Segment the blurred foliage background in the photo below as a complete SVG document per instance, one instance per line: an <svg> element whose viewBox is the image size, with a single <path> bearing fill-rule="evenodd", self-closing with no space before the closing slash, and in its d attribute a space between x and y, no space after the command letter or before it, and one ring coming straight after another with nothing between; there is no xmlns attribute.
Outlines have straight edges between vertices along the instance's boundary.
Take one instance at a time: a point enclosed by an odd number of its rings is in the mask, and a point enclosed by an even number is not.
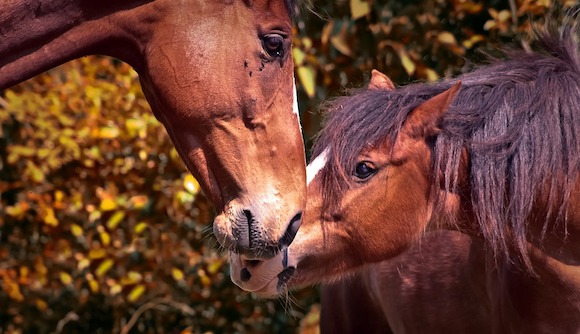
<svg viewBox="0 0 580 334"><path fill-rule="evenodd" d="M240 290L229 281L226 255L219 251L211 233L214 211L199 189L198 183L185 169L163 128L153 116L139 86L137 75L128 65L109 58L93 56L76 60L0 93L0 333L317 333L318 298L316 288L305 289L280 300L262 300ZM491 52L501 43L524 45L530 40L531 22L541 22L550 10L570 7L578 1L560 0L498 0L482 1L460 0L360 0L338 1L319 0L300 5L295 23L293 56L295 61L300 104L307 148L322 122L317 106L324 100L366 83L373 68L379 69L400 85L416 80L431 81L458 73L465 64L482 58L480 51Z"/></svg>

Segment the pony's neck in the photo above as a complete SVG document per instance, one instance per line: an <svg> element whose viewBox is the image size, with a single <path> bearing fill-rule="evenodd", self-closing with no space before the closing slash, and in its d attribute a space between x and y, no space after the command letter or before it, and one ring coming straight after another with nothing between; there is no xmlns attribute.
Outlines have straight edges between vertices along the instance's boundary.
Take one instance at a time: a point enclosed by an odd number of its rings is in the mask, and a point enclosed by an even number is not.
<svg viewBox="0 0 580 334"><path fill-rule="evenodd" d="M2 41L0 45L0 90L20 82L67 61L89 54L103 54L119 58L135 67L141 66L136 59L142 59L141 53L155 21L162 11L147 0L133 0L119 1L109 0L93 1L71 0L16 0L4 5L0 14L0 34ZM144 19L148 20L148 25L140 24Z"/></svg>

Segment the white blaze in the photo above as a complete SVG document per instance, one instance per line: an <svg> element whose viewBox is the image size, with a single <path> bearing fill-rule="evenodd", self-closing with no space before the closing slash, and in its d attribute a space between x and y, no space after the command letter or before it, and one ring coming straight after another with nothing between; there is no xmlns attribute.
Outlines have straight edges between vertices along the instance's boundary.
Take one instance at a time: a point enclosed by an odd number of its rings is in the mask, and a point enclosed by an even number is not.
<svg viewBox="0 0 580 334"><path fill-rule="evenodd" d="M307 185L311 184L310 183L324 166L326 165L327 159L328 148L327 148L319 155L309 164L308 165L306 171L307 181Z"/></svg>
<svg viewBox="0 0 580 334"><path fill-rule="evenodd" d="M293 110L299 120L299 109L298 105L296 88L295 79L294 77L293 90Z"/></svg>

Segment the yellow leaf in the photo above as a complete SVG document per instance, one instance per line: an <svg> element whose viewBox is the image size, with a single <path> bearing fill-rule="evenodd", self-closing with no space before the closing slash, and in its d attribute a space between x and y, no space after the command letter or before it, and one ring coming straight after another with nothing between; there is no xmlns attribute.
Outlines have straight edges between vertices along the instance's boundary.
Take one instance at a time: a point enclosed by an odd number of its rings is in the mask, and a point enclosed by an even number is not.
<svg viewBox="0 0 580 334"><path fill-rule="evenodd" d="M126 128L131 131L136 132L146 127L146 124L144 120L142 119L130 118L126 120Z"/></svg>
<svg viewBox="0 0 580 334"><path fill-rule="evenodd" d="M111 239L109 234L105 231L103 231L99 233L99 234L101 241L104 246L109 246L110 244Z"/></svg>
<svg viewBox="0 0 580 334"><path fill-rule="evenodd" d="M207 271L212 275L217 273L221 268L223 264L223 260L221 259L217 259L208 265Z"/></svg>
<svg viewBox="0 0 580 334"><path fill-rule="evenodd" d="M314 326L315 326L319 324L320 312L319 308L317 305L313 305L307 315L303 318L302 323L302 325L309 326L307 327Z"/></svg>
<svg viewBox="0 0 580 334"><path fill-rule="evenodd" d="M496 22L493 20L488 20L484 25L483 29L486 30L491 30L497 26Z"/></svg>
<svg viewBox="0 0 580 334"><path fill-rule="evenodd" d="M62 202L64 198L64 193L60 190L56 190L54 194L55 201L58 202Z"/></svg>
<svg viewBox="0 0 580 334"><path fill-rule="evenodd" d="M293 47L292 49L292 53L295 66L297 66L302 65L305 58L305 54L304 51L297 47Z"/></svg>
<svg viewBox="0 0 580 334"><path fill-rule="evenodd" d="M31 160L26 160L27 170L30 174L32 181L39 183L40 183L44 182L45 178L45 176L41 169L34 164Z"/></svg>
<svg viewBox="0 0 580 334"><path fill-rule="evenodd" d="M454 35L449 32L445 31L444 31L440 33L439 33L437 37L438 41L443 44L452 45L456 45L457 43L456 39L455 39Z"/></svg>
<svg viewBox="0 0 580 334"><path fill-rule="evenodd" d="M77 265L77 269L80 271L84 270L86 268L90 265L90 260L86 258L82 258L84 259L79 260Z"/></svg>
<svg viewBox="0 0 580 334"><path fill-rule="evenodd" d="M116 208L117 206L116 202L110 197L107 197L103 198L100 204L100 209L104 211L110 211Z"/></svg>
<svg viewBox="0 0 580 334"><path fill-rule="evenodd" d="M94 260L104 258L107 254L106 250L103 248L94 248L89 251L88 258Z"/></svg>
<svg viewBox="0 0 580 334"><path fill-rule="evenodd" d="M200 277L201 282L203 286L208 287L211 285L211 279L207 276L204 276Z"/></svg>
<svg viewBox="0 0 580 334"><path fill-rule="evenodd" d="M479 3L475 3L470 1L466 1L458 4L459 9L461 9L470 14L476 14L481 12L484 8L483 4Z"/></svg>
<svg viewBox="0 0 580 334"><path fill-rule="evenodd" d="M398 50L398 54L401 62L404 68L408 75L412 75L415 71L416 67L414 63L408 55L406 51L403 47Z"/></svg>
<svg viewBox="0 0 580 334"><path fill-rule="evenodd" d="M118 137L120 133L119 129L115 127L103 127L99 129L98 137L102 139L113 139Z"/></svg>
<svg viewBox="0 0 580 334"><path fill-rule="evenodd" d="M508 10L504 10L500 11L497 17L497 19L501 22L506 22L510 20L511 18L511 12Z"/></svg>
<svg viewBox="0 0 580 334"><path fill-rule="evenodd" d="M481 42L485 40L485 38L484 36L479 34L475 34L468 39L463 41L462 43L464 47L469 49L474 47L475 44L479 42Z"/></svg>
<svg viewBox="0 0 580 334"><path fill-rule="evenodd" d="M368 15L370 12L370 3L369 1L359 0L350 0L350 4L351 14L352 19L355 20L361 17Z"/></svg>
<svg viewBox="0 0 580 334"><path fill-rule="evenodd" d="M127 297L129 302L134 302L138 300L143 294L145 291L146 290L145 285L141 284L136 286L131 290L131 291Z"/></svg>
<svg viewBox="0 0 580 334"><path fill-rule="evenodd" d="M175 281L180 281L184 279L184 272L179 269L174 267L173 269L172 267L172 275Z"/></svg>
<svg viewBox="0 0 580 334"><path fill-rule="evenodd" d="M16 204L17 205L11 206L6 206L5 210L7 215L14 217L18 219L22 219L28 210L29 208L28 202L21 201Z"/></svg>
<svg viewBox="0 0 580 334"><path fill-rule="evenodd" d="M72 278L69 273L64 272L60 272L59 276L60 280L64 285L68 285L72 283Z"/></svg>
<svg viewBox="0 0 580 334"><path fill-rule="evenodd" d="M97 293L99 290L99 285L98 281L94 280L95 279L92 279L88 280L89 287L92 293Z"/></svg>
<svg viewBox="0 0 580 334"><path fill-rule="evenodd" d="M188 192L182 191L178 191L175 195L180 204L192 203L195 199L195 196L194 196Z"/></svg>
<svg viewBox="0 0 580 334"><path fill-rule="evenodd" d="M191 194L195 195L199 192L200 188L200 186L198 182L191 174L187 174L184 179L183 184L186 190L188 190Z"/></svg>
<svg viewBox="0 0 580 334"><path fill-rule="evenodd" d="M298 76L301 83L306 93L310 97L314 97L316 90L316 72L314 68L310 66L306 65L307 66L299 66L297 69Z"/></svg>
<svg viewBox="0 0 580 334"><path fill-rule="evenodd" d="M12 154L15 154L17 158L24 157L32 157L36 155L36 149L29 147L17 145L13 145L15 146L10 146L9 152Z"/></svg>
<svg viewBox="0 0 580 334"><path fill-rule="evenodd" d="M309 37L305 37L301 39L303 47L306 50L311 49L313 46L313 42L311 38Z"/></svg>
<svg viewBox="0 0 580 334"><path fill-rule="evenodd" d="M137 224L134 229L135 234L139 234L143 232L148 226L149 225L145 222L141 222Z"/></svg>
<svg viewBox="0 0 580 334"><path fill-rule="evenodd" d="M21 266L19 269L19 271L20 279L25 281L27 279L30 272L28 267L25 266Z"/></svg>
<svg viewBox="0 0 580 334"><path fill-rule="evenodd" d="M110 217L106 224L106 225L109 230L113 230L116 229L120 222L124 219L125 215L125 212L123 211L117 211Z"/></svg>
<svg viewBox="0 0 580 334"><path fill-rule="evenodd" d="M98 277L102 277L103 276L111 269L114 264L114 261L111 259L105 259L97 268L95 271L95 275Z"/></svg>
<svg viewBox="0 0 580 334"><path fill-rule="evenodd" d="M49 156L49 155L51 152L51 150L47 148L40 148L37 153L38 158L43 159L44 159Z"/></svg>
<svg viewBox="0 0 580 334"><path fill-rule="evenodd" d="M43 218L44 223L50 226L54 227L58 226L59 223L55 216L54 211L51 207L45 207L44 210L41 210Z"/></svg>
<svg viewBox="0 0 580 334"><path fill-rule="evenodd" d="M7 276L5 276L2 282L2 288L7 294L11 299L15 300L20 302L24 300L24 297L21 292L20 289L19 285L13 280Z"/></svg>
<svg viewBox="0 0 580 334"><path fill-rule="evenodd" d="M40 311L46 311L48 309L48 305L44 300L40 299L36 299L35 304L36 308Z"/></svg>
<svg viewBox="0 0 580 334"><path fill-rule="evenodd" d="M70 229L71 233L76 237L80 237L83 235L83 231L82 227L77 224L71 224Z"/></svg>
<svg viewBox="0 0 580 334"><path fill-rule="evenodd" d="M431 68L427 68L426 70L425 68L425 72L427 79L427 80L432 82L438 80L439 78L438 74L432 69Z"/></svg>
<svg viewBox="0 0 580 334"><path fill-rule="evenodd" d="M122 290L122 286L118 284L113 284L110 288L109 292L110 292L111 295L115 295L121 292Z"/></svg>
<svg viewBox="0 0 580 334"><path fill-rule="evenodd" d="M131 271L127 273L127 275L122 278L121 279L120 284L124 286L129 285L135 284L141 282L143 277L142 276L140 273L133 271Z"/></svg>

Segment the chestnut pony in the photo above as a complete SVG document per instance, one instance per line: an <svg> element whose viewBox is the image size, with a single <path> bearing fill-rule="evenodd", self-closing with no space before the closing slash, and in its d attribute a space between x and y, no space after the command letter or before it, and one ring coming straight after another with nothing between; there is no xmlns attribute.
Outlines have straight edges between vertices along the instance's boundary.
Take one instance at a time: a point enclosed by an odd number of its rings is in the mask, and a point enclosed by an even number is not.
<svg viewBox="0 0 580 334"><path fill-rule="evenodd" d="M546 29L538 35L539 52L507 51L506 60L495 60L455 79L432 84L418 83L395 89L390 81L383 78L380 89L367 89L333 101L329 106L328 118L314 149L314 159L308 167L308 202L303 224L291 246L273 259L245 269L251 274L249 280L269 281L259 293L267 297L284 292L287 285L296 286L342 277L347 272L366 264L394 258L412 246L421 248L425 230L439 229L459 230L483 244L481 261L458 261L459 266L470 265L484 268L484 297L489 304L487 321L493 332L529 332L568 333L580 331L580 39L577 18L570 17L559 29ZM437 254L446 244L431 248L425 238L429 252Z"/></svg>
<svg viewBox="0 0 580 334"><path fill-rule="evenodd" d="M104 54L123 60L135 68L139 75L143 90L156 116L165 126L182 159L201 185L219 213L214 224L214 232L221 245L247 259L268 259L291 242L300 223L306 193L304 149L295 95L291 49L292 20L294 5L293 0L108 0L94 1L72 0L3 0L0 15L0 91L69 60L91 54Z"/></svg>

